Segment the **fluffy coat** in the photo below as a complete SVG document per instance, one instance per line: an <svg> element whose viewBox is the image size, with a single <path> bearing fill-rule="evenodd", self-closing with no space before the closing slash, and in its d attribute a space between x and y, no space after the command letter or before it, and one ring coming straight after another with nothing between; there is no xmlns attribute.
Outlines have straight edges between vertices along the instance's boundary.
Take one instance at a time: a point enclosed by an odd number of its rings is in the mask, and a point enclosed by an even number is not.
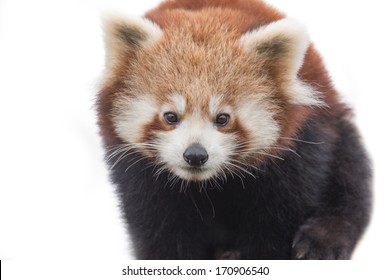
<svg viewBox="0 0 390 280"><path fill-rule="evenodd" d="M348 259L368 224L371 204L371 171L369 161L357 130L351 120L351 110L340 101L320 58L301 26L261 1L251 0L173 0L163 2L160 6L146 14L147 20L136 21L120 18L111 19L106 22L107 69L97 103L98 121L105 148L112 181L117 185L124 217L128 224L137 259L211 259L222 258L257 259ZM181 156L185 148L194 141L203 145L210 156L204 167L188 171ZM231 121L225 126L216 126L213 122L220 112L229 113ZM173 111L178 114L180 121L174 125L167 123L162 113Z"/></svg>

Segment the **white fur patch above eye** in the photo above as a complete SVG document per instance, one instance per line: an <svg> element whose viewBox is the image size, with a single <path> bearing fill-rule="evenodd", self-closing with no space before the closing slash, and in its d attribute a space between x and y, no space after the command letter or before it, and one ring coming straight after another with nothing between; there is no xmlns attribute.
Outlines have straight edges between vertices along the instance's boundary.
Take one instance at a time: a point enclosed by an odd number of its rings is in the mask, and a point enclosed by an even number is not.
<svg viewBox="0 0 390 280"><path fill-rule="evenodd" d="M185 111L186 106L186 102L185 98L181 95L177 93L173 93L168 100L168 102L162 105L159 111L160 111L160 115L163 116L165 113L172 112L177 114L179 118L179 123Z"/></svg>
<svg viewBox="0 0 390 280"><path fill-rule="evenodd" d="M173 104L173 105L176 109L176 110L179 114L183 114L185 110L186 105L186 101L184 97L181 95L177 93L176 93L171 96L171 100Z"/></svg>
<svg viewBox="0 0 390 280"><path fill-rule="evenodd" d="M211 115L212 116L216 116L221 105L222 97L221 95L212 95L209 102L209 111Z"/></svg>
<svg viewBox="0 0 390 280"><path fill-rule="evenodd" d="M219 94L217 94L212 96L211 97L209 103L209 109L210 115L214 117L218 115L220 113L224 113L231 114L233 110L232 109L230 106L223 106L222 104L223 96Z"/></svg>

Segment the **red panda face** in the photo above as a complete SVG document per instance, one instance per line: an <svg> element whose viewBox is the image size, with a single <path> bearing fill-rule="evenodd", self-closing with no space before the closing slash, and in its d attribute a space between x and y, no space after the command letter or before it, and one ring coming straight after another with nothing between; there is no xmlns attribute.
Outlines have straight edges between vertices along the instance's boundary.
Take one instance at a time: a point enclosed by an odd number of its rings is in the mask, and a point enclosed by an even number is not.
<svg viewBox="0 0 390 280"><path fill-rule="evenodd" d="M258 103L256 110L246 102L239 104L223 104L223 94L210 94L205 110L199 108L189 115L184 117L172 132L161 134L161 138L164 143L170 143L162 150L161 157L168 163L169 169L182 178L189 180L204 180L230 173L234 174L243 175L248 172L243 166L257 154L261 156L261 151L269 149L277 140L280 127L271 114ZM259 131L252 130L255 126Z"/></svg>
<svg viewBox="0 0 390 280"><path fill-rule="evenodd" d="M123 142L130 152L134 150L153 161L157 173L165 170L185 180L194 181L210 180L230 174L240 176L250 172L247 167L270 156L283 133L287 107L291 104L310 106L320 104L314 92L296 77L308 44L304 31L294 21L284 20L243 35L218 23L205 27L200 20L192 15L180 26L167 27L164 31L149 21L130 22L117 20L107 24L107 82L114 82L122 85L111 97L110 119L113 127L113 133Z"/></svg>
<svg viewBox="0 0 390 280"><path fill-rule="evenodd" d="M266 151L277 141L280 129L273 113L266 110L260 102L255 103L253 99L234 104L222 104L223 96L218 94L210 95L207 99L208 106L202 109L201 105L204 101L197 104L193 101L189 102L184 96L178 93L167 94L165 102L153 100L152 95L148 98L132 99L122 99L117 106L117 110L113 118L116 132L120 138L155 161L161 167L186 180L205 180L222 175L228 172L241 174L246 172L242 165L249 160L253 160L255 155L260 156Z"/></svg>

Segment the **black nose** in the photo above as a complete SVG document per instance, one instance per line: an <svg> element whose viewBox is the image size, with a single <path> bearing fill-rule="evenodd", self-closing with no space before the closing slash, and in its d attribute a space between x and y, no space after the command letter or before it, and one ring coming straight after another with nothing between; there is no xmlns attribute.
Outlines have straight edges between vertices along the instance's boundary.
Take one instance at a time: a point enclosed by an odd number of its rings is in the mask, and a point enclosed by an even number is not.
<svg viewBox="0 0 390 280"><path fill-rule="evenodd" d="M187 148L183 154L183 157L186 162L190 165L194 167L198 167L202 165L207 162L208 158L208 156L207 152L204 147L197 143L193 143L195 144L192 144Z"/></svg>

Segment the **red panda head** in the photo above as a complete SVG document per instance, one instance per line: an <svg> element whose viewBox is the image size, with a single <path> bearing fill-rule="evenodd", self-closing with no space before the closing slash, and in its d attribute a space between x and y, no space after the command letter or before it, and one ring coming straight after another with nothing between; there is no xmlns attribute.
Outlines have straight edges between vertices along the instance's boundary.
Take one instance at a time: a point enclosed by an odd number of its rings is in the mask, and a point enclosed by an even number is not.
<svg viewBox="0 0 390 280"><path fill-rule="evenodd" d="M121 148L130 153L135 150L152 161L159 167L185 180L196 181L207 180L228 174L246 174L250 166L269 157L288 131L291 108L315 106L321 104L315 92L297 76L309 44L307 34L301 25L290 19L283 19L249 32L241 34L231 25L218 16L218 8L200 12L172 12L164 30L147 19L131 20L113 19L106 22L106 38L107 60L106 85L117 85L114 91L101 96L100 104L106 104L103 119L110 119L106 123L112 125L107 130L117 138Z"/></svg>

